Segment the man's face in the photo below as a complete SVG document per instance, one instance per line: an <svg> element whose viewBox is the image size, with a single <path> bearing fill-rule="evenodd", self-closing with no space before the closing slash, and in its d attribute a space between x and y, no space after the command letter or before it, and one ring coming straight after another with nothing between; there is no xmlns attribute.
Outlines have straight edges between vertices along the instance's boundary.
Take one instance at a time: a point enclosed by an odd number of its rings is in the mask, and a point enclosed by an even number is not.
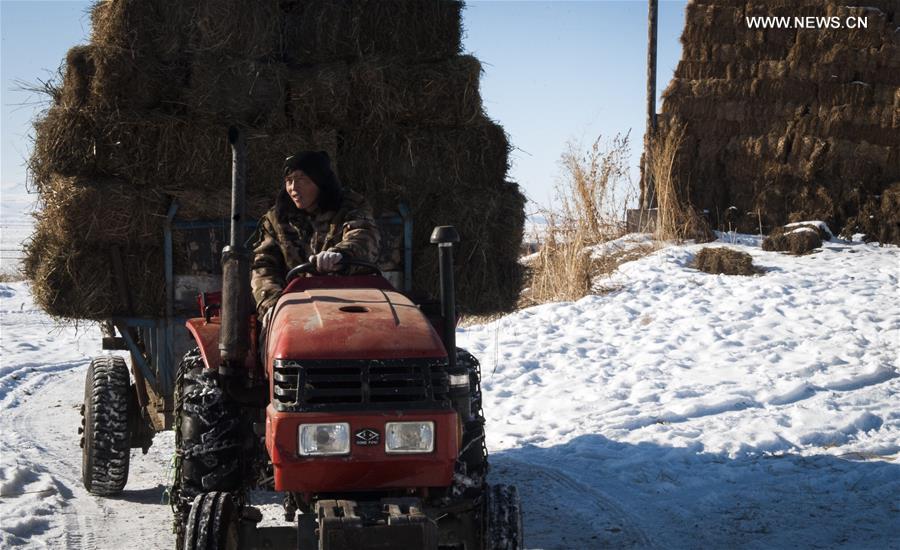
<svg viewBox="0 0 900 550"><path fill-rule="evenodd" d="M285 187L286 191L298 209L308 210L316 204L319 196L319 188L310 177L300 170L296 170L285 176Z"/></svg>

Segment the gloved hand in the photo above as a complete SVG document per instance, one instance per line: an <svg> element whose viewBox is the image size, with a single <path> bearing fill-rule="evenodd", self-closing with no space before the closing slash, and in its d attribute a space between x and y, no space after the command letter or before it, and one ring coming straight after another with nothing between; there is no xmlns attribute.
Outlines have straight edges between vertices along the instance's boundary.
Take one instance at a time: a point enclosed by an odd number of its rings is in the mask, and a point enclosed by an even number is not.
<svg viewBox="0 0 900 550"><path fill-rule="evenodd" d="M343 258L342 253L331 251L324 251L309 257L309 262L313 263L318 271L322 273L336 271L339 263Z"/></svg>

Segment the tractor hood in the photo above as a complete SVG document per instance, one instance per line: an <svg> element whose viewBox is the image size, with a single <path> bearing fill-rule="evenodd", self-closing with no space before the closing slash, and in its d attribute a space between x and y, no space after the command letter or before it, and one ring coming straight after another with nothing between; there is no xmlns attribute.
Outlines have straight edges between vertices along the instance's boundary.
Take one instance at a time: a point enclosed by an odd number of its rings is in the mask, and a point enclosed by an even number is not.
<svg viewBox="0 0 900 550"><path fill-rule="evenodd" d="M302 360L353 359L434 358L447 356L442 342L427 319L411 301L397 291L371 288L313 288L285 294L278 300L267 338L267 361L278 359Z"/></svg>

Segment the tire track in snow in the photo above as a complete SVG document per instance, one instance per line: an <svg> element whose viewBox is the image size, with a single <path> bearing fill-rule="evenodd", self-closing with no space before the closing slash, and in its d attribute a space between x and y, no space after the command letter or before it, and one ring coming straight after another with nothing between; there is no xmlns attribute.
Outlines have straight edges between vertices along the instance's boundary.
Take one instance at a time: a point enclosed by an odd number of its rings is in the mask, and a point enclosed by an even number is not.
<svg viewBox="0 0 900 550"><path fill-rule="evenodd" d="M524 513L525 541L527 548L541 548L547 550L567 550L577 548L655 548L650 537L640 526L643 520L622 508L610 497L597 489L579 482L553 466L539 465L495 454L491 459L491 480L517 485L522 499Z"/></svg>
<svg viewBox="0 0 900 550"><path fill-rule="evenodd" d="M83 398L83 380L86 364L83 360L69 363L57 363L36 371L27 370L12 391L8 401L27 396L28 407L8 407L8 426L14 427L20 461L24 467L48 472L60 489L61 504L53 515L48 516L53 532L62 530L60 543L68 548L103 549L132 547L140 541L140 545L149 548L167 548L175 546L170 530L171 514L168 506L160 504L159 494L165 482L165 457L168 452L168 434L158 434L154 452L144 458L140 453L132 453L129 481L125 491L117 497L96 497L85 491L81 481L81 451L77 429L80 425L79 409Z"/></svg>

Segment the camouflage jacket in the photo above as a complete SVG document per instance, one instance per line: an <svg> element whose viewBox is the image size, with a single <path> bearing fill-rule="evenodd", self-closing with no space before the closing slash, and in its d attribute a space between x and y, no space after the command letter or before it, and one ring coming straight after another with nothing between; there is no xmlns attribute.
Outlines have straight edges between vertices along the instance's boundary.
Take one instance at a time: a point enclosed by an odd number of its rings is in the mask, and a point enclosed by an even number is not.
<svg viewBox="0 0 900 550"><path fill-rule="evenodd" d="M309 256L326 250L335 251L352 258L376 263L379 253L380 237L371 206L362 196L346 189L341 207L338 211L314 211L310 213L295 209L287 209L292 213L279 216L278 205L269 210L260 221L258 236L253 251L251 286L258 313L262 315L272 304L284 286L286 273L292 268L308 261Z"/></svg>

